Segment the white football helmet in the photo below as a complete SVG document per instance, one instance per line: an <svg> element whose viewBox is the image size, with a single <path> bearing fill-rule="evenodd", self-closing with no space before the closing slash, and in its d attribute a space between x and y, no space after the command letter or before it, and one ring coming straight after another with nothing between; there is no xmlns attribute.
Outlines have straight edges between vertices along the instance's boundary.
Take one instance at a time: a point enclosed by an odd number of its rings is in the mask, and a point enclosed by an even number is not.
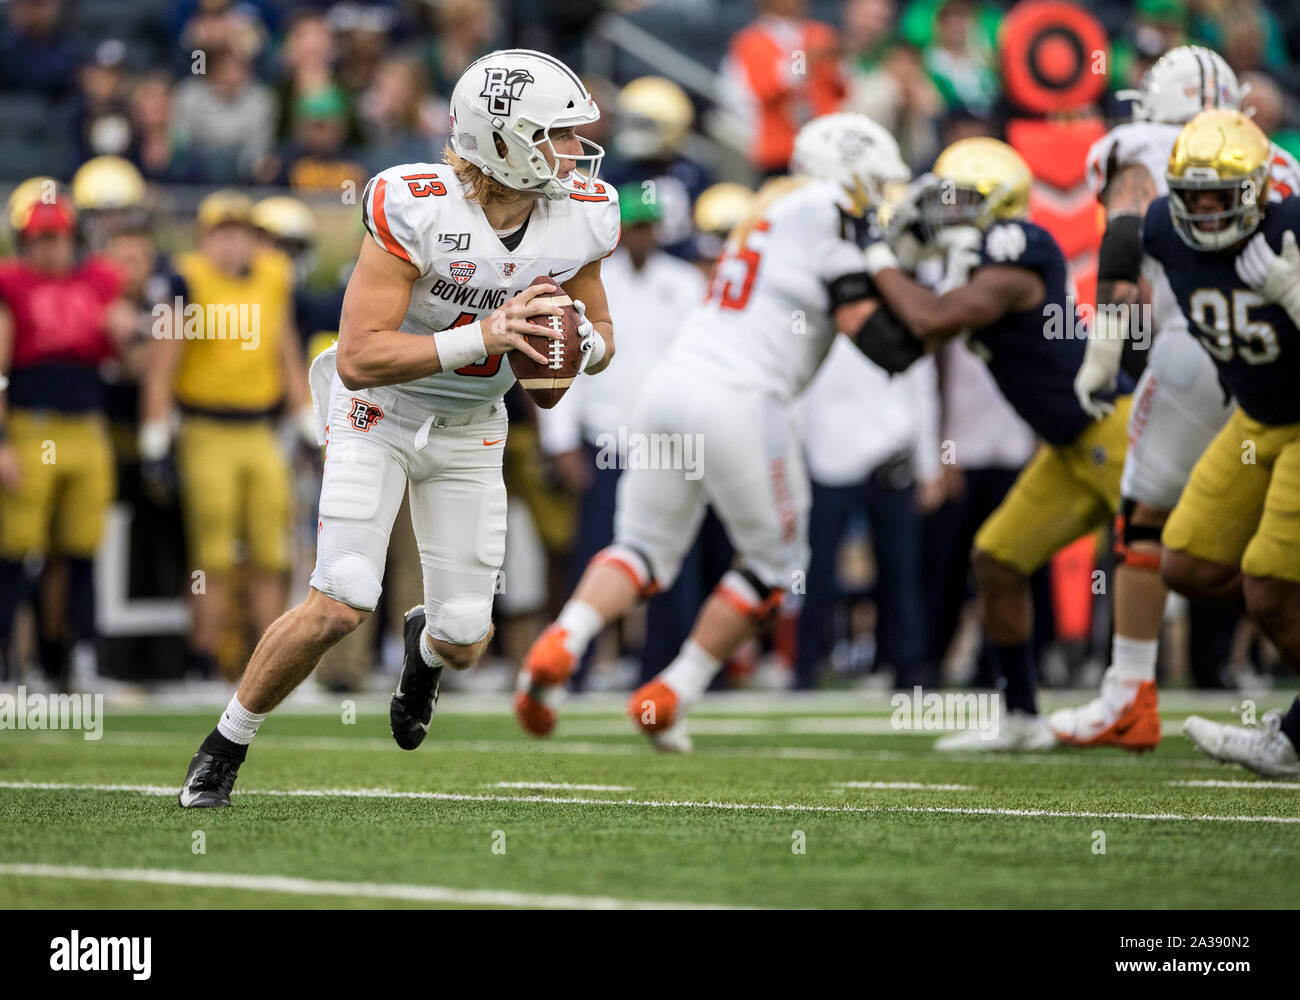
<svg viewBox="0 0 1300 1000"><path fill-rule="evenodd" d="M1239 109L1244 92L1231 68L1219 54L1203 46L1185 45L1168 50L1144 75L1139 89L1119 91L1117 97L1134 102L1132 114L1134 120L1183 125L1204 109Z"/></svg>
<svg viewBox="0 0 1300 1000"><path fill-rule="evenodd" d="M550 144L549 132L553 129L588 125L600 119L599 109L578 76L560 60L535 50L513 49L494 51L471 64L458 80L451 97L450 143L455 152L487 175L518 191L537 191L556 201L582 192L596 177L605 151L594 142L581 137L583 153L563 158L576 161L576 169L560 179L541 151ZM556 159L553 145L550 154Z"/></svg>
<svg viewBox="0 0 1300 1000"><path fill-rule="evenodd" d="M791 164L792 173L833 181L845 191L844 209L860 217L869 207L883 202L883 185L892 182L906 182L911 174L902 158L896 141L886 129L865 115L841 112L825 115L808 122L796 136Z"/></svg>

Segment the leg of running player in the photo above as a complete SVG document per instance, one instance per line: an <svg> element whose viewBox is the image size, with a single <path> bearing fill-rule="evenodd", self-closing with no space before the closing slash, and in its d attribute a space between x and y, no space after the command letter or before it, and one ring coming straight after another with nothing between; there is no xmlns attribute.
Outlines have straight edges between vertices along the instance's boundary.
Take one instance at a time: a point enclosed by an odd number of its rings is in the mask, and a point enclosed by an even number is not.
<svg viewBox="0 0 1300 1000"><path fill-rule="evenodd" d="M766 602L767 611L761 614L731 587L721 584L705 602L687 639L676 657L660 674L636 690L629 699L626 711L661 751L690 752L691 743L682 724L685 709L701 698L720 669L744 642L757 633L761 624L775 609L775 602ZM727 575L734 582L739 575L733 571Z"/></svg>
<svg viewBox="0 0 1300 1000"><path fill-rule="evenodd" d="M555 705L571 673L597 635L642 600L672 582L704 516L704 492L700 477L687 468L643 467L633 462L630 447L617 488L614 543L592 558L571 598L567 601L556 621L546 628L527 653L519 675L514 711L522 728L536 736L547 735L556 722ZM699 438L699 423L691 397L692 379L654 371L647 379L629 425L636 430L627 439L650 442L660 435ZM695 388L696 399L705 397L708 388Z"/></svg>
<svg viewBox="0 0 1300 1000"><path fill-rule="evenodd" d="M236 694L239 704L258 722L279 704L309 675L324 652L359 626L369 612L348 606L311 588L305 601L277 618L264 632L249 661Z"/></svg>
<svg viewBox="0 0 1300 1000"><path fill-rule="evenodd" d="M1006 707L1012 718L1019 716L1037 717L1036 689L1031 645L1033 622L1033 606L1029 575L977 548L972 555L972 565L985 633L989 642L991 653L1003 679Z"/></svg>
<svg viewBox="0 0 1300 1000"><path fill-rule="evenodd" d="M806 571L809 556L807 543L811 488L803 466L799 440L786 407L774 398L723 399L723 411L713 416L707 425L729 431L727 452L710 460L704 479L710 503L724 525L737 553L736 565L726 572L706 601L687 640L669 666L631 695L627 712L659 750L686 752L692 748L684 726L687 709L701 698L720 669L741 643L771 621L796 571ZM733 414L739 415L739 425L727 428Z"/></svg>
<svg viewBox="0 0 1300 1000"><path fill-rule="evenodd" d="M1154 749L1161 737L1155 681L1158 643L1168 591L1160 575L1160 532L1170 512L1126 499L1116 529L1114 584L1113 589L1114 631L1111 660L1098 697L1081 706L1057 710L1049 715L1049 724L1059 741L1076 746L1116 745L1138 751Z"/></svg>

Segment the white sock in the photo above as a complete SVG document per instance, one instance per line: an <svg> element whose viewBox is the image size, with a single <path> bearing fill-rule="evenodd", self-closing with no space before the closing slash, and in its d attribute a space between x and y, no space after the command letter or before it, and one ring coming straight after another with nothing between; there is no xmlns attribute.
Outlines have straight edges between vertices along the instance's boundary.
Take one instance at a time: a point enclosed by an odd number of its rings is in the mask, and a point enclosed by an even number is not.
<svg viewBox="0 0 1300 1000"><path fill-rule="evenodd" d="M571 655L576 659L581 658L588 646L604 627L605 623L599 612L588 603L575 599L570 599L564 606L557 620L557 624L566 630L568 637L565 645Z"/></svg>
<svg viewBox="0 0 1300 1000"><path fill-rule="evenodd" d="M694 641L688 639L673 662L659 675L659 679L674 691L685 705L693 703L701 697L722 665L722 661L709 653Z"/></svg>
<svg viewBox="0 0 1300 1000"><path fill-rule="evenodd" d="M431 644L431 635L426 624L426 626L421 635L419 645L423 661L426 665L432 669L440 666L446 666L445 662L434 649Z"/></svg>
<svg viewBox="0 0 1300 1000"><path fill-rule="evenodd" d="M235 694L231 699L218 722L217 729L220 734L230 741L240 745L249 745L268 713L259 714L250 712L244 708Z"/></svg>
<svg viewBox="0 0 1300 1000"><path fill-rule="evenodd" d="M1137 640L1115 635L1113 639L1111 664L1115 669L1116 675L1127 681L1154 681L1156 676L1156 666L1158 647L1158 640Z"/></svg>

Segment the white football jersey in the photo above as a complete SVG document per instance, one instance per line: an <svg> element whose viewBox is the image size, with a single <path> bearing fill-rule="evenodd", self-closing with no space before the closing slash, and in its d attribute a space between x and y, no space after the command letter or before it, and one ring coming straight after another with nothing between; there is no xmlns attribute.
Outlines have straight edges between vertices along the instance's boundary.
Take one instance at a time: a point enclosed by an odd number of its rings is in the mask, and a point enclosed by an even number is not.
<svg viewBox="0 0 1300 1000"><path fill-rule="evenodd" d="M571 278L587 263L607 257L617 245L620 229L617 195L612 187L599 181L589 184L589 192L559 201L540 199L535 202L522 238L514 252L505 247L477 203L466 198L452 168L447 164L419 163L390 167L371 179L363 197L363 220L370 235L389 252L413 264L421 272L413 286L409 308L399 330L422 336L480 320L543 275L561 283ZM449 372L442 372L402 384L401 391L416 395L423 405L436 412L458 412L478 407L501 397L515 381L510 364L499 354Z"/></svg>
<svg viewBox="0 0 1300 1000"><path fill-rule="evenodd" d="M1139 121L1118 125L1092 145L1087 156L1087 178L1091 189L1099 198L1107 183L1111 171L1136 164L1144 165L1152 178L1159 196L1168 193L1167 170L1169 156L1183 125ZM1272 154L1270 165L1271 187L1270 200L1277 201L1300 192L1300 165L1293 156L1275 144L1271 144Z"/></svg>
<svg viewBox="0 0 1300 1000"><path fill-rule="evenodd" d="M740 243L730 238L715 266L705 301L691 312L668 354L670 363L709 372L721 380L755 388L788 400L800 394L826 356L837 332L833 324L830 285L839 278L865 273L861 244L871 220L850 217L837 205L843 194L833 182L809 181L776 199Z"/></svg>

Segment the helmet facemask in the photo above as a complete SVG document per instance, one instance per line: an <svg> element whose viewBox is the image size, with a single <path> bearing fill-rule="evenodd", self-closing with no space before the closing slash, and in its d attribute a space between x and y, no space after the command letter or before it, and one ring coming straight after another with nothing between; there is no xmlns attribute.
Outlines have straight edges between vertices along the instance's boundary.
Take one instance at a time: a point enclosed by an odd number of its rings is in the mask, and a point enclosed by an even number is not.
<svg viewBox="0 0 1300 1000"><path fill-rule="evenodd" d="M605 151L598 143L574 133L582 151L576 154L561 154L556 150L550 132L589 123L554 123L546 127L521 116L515 130L527 144L527 172L536 178L543 194L551 200L562 200L572 195L586 193L597 179ZM564 178L559 177L554 170L561 160L571 161L575 164ZM549 163L545 152L550 154Z"/></svg>
<svg viewBox="0 0 1300 1000"><path fill-rule="evenodd" d="M1189 247L1201 251L1221 250L1247 239L1258 227L1262 219L1261 205L1267 198L1267 173L1262 166L1245 177L1219 178L1213 168L1190 168L1181 176L1168 177L1170 215L1176 232ZM1216 193L1221 207L1214 210L1193 210L1193 206L1205 192Z"/></svg>

